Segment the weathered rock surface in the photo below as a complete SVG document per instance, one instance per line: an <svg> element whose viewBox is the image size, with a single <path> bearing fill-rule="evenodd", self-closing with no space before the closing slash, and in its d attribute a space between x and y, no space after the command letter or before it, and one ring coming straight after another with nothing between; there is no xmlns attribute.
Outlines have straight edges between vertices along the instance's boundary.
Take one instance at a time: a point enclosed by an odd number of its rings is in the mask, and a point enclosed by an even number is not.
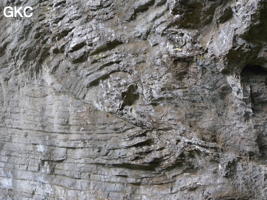
<svg viewBox="0 0 267 200"><path fill-rule="evenodd" d="M266 200L267 196L267 14L267 0L38 0L6 0L0 2L1 13L5 5L33 6L34 14L32 18L16 19L0 16L0 200L200 200Z"/></svg>

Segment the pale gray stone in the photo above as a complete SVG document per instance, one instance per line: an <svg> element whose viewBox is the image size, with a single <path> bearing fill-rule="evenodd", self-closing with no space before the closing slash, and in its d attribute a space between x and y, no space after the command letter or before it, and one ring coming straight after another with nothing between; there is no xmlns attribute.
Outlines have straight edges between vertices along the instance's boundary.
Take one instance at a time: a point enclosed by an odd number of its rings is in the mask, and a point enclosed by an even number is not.
<svg viewBox="0 0 267 200"><path fill-rule="evenodd" d="M267 41L267 4L265 0L114 0L46 0L36 1L6 0L0 2L0 12L6 6L33 6L34 14L32 18L22 18L14 19L0 16L0 200L266 200L267 192L267 61L266 57Z"/></svg>

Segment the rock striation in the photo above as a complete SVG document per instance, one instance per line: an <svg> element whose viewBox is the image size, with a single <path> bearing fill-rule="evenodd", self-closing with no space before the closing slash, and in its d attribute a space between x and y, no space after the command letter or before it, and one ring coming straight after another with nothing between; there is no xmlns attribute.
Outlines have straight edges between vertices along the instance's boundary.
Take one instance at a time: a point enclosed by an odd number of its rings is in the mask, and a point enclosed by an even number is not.
<svg viewBox="0 0 267 200"><path fill-rule="evenodd" d="M0 4L1 14L5 6L32 6L34 10L32 18L7 18L0 15L0 200L266 200L267 194L267 0L38 0L2 0Z"/></svg>

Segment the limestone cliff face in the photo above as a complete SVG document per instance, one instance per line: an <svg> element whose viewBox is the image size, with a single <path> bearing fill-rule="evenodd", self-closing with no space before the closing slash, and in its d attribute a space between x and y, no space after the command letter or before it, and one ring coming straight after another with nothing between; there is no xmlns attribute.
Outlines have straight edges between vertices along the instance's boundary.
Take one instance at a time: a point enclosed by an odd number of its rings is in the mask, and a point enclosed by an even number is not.
<svg viewBox="0 0 267 200"><path fill-rule="evenodd" d="M266 200L267 196L267 14L267 0L262 0L6 0L0 2L1 14L5 6L32 6L34 10L33 18L6 18L0 15L0 196L1 200Z"/></svg>

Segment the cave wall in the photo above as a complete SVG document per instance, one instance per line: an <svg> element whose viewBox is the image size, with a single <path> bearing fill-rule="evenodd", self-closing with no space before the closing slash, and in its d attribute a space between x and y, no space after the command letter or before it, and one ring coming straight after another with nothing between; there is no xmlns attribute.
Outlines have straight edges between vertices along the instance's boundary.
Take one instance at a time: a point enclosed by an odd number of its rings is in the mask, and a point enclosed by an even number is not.
<svg viewBox="0 0 267 200"><path fill-rule="evenodd" d="M266 58L267 46L267 2L262 0L71 0L6 0L0 2L1 14L5 5L34 7L33 18L6 18L0 15L0 196L0 200L192 200L266 200L267 192L267 66Z"/></svg>

